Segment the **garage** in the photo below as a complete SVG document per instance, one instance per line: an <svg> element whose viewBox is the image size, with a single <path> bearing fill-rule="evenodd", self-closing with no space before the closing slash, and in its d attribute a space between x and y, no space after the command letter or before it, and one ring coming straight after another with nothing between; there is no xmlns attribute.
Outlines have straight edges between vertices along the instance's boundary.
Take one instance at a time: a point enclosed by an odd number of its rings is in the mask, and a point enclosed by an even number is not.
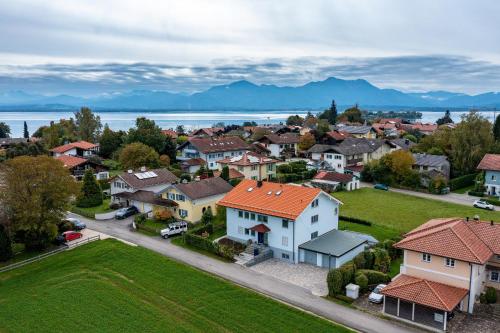
<svg viewBox="0 0 500 333"><path fill-rule="evenodd" d="M363 251L368 245L368 241L365 236L354 233L337 230L332 230L324 234L303 244L299 245L299 262L302 262L330 269L333 268L338 268L346 262L352 259L359 253Z"/></svg>

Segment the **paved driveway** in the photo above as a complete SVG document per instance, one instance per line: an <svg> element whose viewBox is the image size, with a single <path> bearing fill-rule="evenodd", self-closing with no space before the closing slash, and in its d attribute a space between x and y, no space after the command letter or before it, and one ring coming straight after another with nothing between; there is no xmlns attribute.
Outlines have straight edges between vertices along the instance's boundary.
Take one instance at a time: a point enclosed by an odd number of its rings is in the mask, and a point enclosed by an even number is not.
<svg viewBox="0 0 500 333"><path fill-rule="evenodd" d="M328 270L324 268L322 268L305 263L293 264L274 258L250 267L249 269L278 279L298 286L310 290L313 295L320 296L326 296L328 293L328 289L326 281Z"/></svg>

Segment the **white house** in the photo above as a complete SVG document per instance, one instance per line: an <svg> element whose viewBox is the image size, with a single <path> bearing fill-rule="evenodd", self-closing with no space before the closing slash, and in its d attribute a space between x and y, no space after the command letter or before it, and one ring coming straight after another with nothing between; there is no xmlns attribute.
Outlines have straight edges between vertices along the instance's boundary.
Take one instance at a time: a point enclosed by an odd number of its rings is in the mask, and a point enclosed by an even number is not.
<svg viewBox="0 0 500 333"><path fill-rule="evenodd" d="M299 135L294 133L287 133L283 134L267 134L257 141L270 151L270 155L276 157L280 157L284 155L289 154L296 157L298 147L299 139Z"/></svg>
<svg viewBox="0 0 500 333"><path fill-rule="evenodd" d="M212 170L218 169L218 161L223 159L241 155L251 148L245 141L238 137L192 137L177 148L181 154L176 158L179 160L187 160L201 158L206 162L208 168Z"/></svg>
<svg viewBox="0 0 500 333"><path fill-rule="evenodd" d="M270 248L274 257L295 263L304 262L327 268L339 267L342 263L351 259L365 248L367 241L338 230L338 221L340 201L319 189L283 184L250 180L245 179L239 184L217 204L227 207L227 235L230 239L243 243L254 242ZM345 241L346 238L357 240L351 242Z"/></svg>
<svg viewBox="0 0 500 333"><path fill-rule="evenodd" d="M64 155L71 156L89 157L98 153L99 151L99 145L95 144L85 141L78 141L59 146L54 148L50 150L52 156L57 157Z"/></svg>

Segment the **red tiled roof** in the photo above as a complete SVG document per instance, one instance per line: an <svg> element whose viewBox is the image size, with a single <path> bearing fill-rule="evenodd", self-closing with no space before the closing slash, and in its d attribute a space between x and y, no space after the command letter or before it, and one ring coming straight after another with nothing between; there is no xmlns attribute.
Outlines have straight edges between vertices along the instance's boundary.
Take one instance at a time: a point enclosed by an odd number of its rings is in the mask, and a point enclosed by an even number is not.
<svg viewBox="0 0 500 333"><path fill-rule="evenodd" d="M243 174L237 170L233 168L229 168L229 179L242 179L245 177L244 174ZM214 171L214 176L216 177L220 177L221 173L221 171Z"/></svg>
<svg viewBox="0 0 500 333"><path fill-rule="evenodd" d="M273 144L287 144L298 143L299 141L299 135L292 133L288 133L284 134L269 134L265 135L262 139L258 140L259 142L264 141L268 141Z"/></svg>
<svg viewBox="0 0 500 333"><path fill-rule="evenodd" d="M386 287L382 289L381 293L384 295L397 298L444 311L452 311L468 293L467 289L460 288L436 282L410 276L404 274L399 276Z"/></svg>
<svg viewBox="0 0 500 333"><path fill-rule="evenodd" d="M203 135L212 136L219 132L221 132L225 129L221 127L214 127L212 128L201 128L192 132L191 135Z"/></svg>
<svg viewBox="0 0 500 333"><path fill-rule="evenodd" d="M191 166L204 165L206 164L205 160L204 160L201 158L192 158L187 160L186 160L181 163L182 164L187 166Z"/></svg>
<svg viewBox="0 0 500 333"><path fill-rule="evenodd" d="M246 142L240 138L235 136L230 137L212 138L203 138L195 137L188 139L190 140L183 145L185 145L188 143L192 144L196 149L204 153L223 152L228 151L241 150L245 150L250 148Z"/></svg>
<svg viewBox="0 0 500 333"><path fill-rule="evenodd" d="M325 133L332 138L338 141L345 140L343 139L347 138L352 136L348 133L343 131L332 131Z"/></svg>
<svg viewBox="0 0 500 333"><path fill-rule="evenodd" d="M428 253L444 257L447 257L468 262L483 264L493 255L493 251L486 242L487 239L500 239L500 228L495 227L489 231L494 235L485 236L486 230L485 225L475 226L475 223L489 224L489 222L470 221L466 222L465 220L456 218L449 218L447 219L437 219L431 220L406 234L404 239L394 245L395 247L419 252Z"/></svg>
<svg viewBox="0 0 500 333"><path fill-rule="evenodd" d="M166 130L162 130L162 133L167 136L169 136L174 139L176 139L178 136L177 132L173 130L169 129L164 129Z"/></svg>
<svg viewBox="0 0 500 333"><path fill-rule="evenodd" d="M250 228L250 230L251 230L262 233L270 232L271 231L266 225L262 224L258 224Z"/></svg>
<svg viewBox="0 0 500 333"><path fill-rule="evenodd" d="M333 181L333 182L346 183L352 181L353 175L349 174L343 174L341 173L324 171L320 171L315 175L314 179L318 180Z"/></svg>
<svg viewBox="0 0 500 333"><path fill-rule="evenodd" d="M72 156L66 155L63 155L56 157L56 159L62 162L63 162L64 166L68 168L72 168L85 163L87 162L87 159L79 157Z"/></svg>
<svg viewBox="0 0 500 333"><path fill-rule="evenodd" d="M56 147L50 150L53 152L59 153L63 153L74 148L79 148L83 150L89 150L98 147L98 145L84 141L79 141L75 142Z"/></svg>
<svg viewBox="0 0 500 333"><path fill-rule="evenodd" d="M275 163L278 162L277 160L264 156L258 154L254 152L245 152L244 154L239 156L231 157L218 161L218 163L225 164L241 166L246 166Z"/></svg>
<svg viewBox="0 0 500 333"><path fill-rule="evenodd" d="M316 188L308 188L299 186L269 182L263 181L261 187L257 187L257 181L245 179L241 182L221 200L218 203L218 205L239 209L295 220L307 207L311 202L315 198L320 194L321 190Z"/></svg>
<svg viewBox="0 0 500 333"><path fill-rule="evenodd" d="M482 170L487 170L500 171L500 154L486 154L481 161L478 166L477 169Z"/></svg>

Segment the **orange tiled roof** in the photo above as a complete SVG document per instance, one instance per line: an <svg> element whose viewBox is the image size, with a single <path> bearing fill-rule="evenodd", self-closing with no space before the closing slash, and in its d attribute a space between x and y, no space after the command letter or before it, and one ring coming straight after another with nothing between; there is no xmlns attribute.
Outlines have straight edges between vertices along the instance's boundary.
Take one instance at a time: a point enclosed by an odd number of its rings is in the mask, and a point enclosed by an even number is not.
<svg viewBox="0 0 500 333"><path fill-rule="evenodd" d="M229 168L229 179L242 179L245 177L244 174L233 168ZM219 178L222 172L222 171L214 171L214 176Z"/></svg>
<svg viewBox="0 0 500 333"><path fill-rule="evenodd" d="M72 168L84 163L87 162L87 159L73 156L66 155L62 155L57 157L56 158L56 159L62 162L63 162L64 166L68 168Z"/></svg>
<svg viewBox="0 0 500 333"><path fill-rule="evenodd" d="M263 214L295 220L311 202L321 191L320 189L269 182L262 182L262 187L257 187L257 181L245 179L241 182L221 200L218 203L219 205L232 208L246 210ZM253 190L249 191L250 187Z"/></svg>
<svg viewBox="0 0 500 333"><path fill-rule="evenodd" d="M50 150L57 153L63 153L71 149L75 148L79 148L85 150L89 150L97 147L98 145L85 141L79 141L75 142L56 147Z"/></svg>
<svg viewBox="0 0 500 333"><path fill-rule="evenodd" d="M436 282L410 276L404 274L399 276L386 287L382 289L381 293L384 295L401 299L407 301L412 302L437 309L447 311L452 311L468 293L467 289L460 288Z"/></svg>
<svg viewBox="0 0 500 333"><path fill-rule="evenodd" d="M466 222L464 219L454 218L448 218L446 219L434 219L427 222L406 234L404 239L394 245L395 247L419 252L428 253L444 257L447 257L468 262L483 264L494 254L493 249L488 246L487 239L499 239L500 235L500 227L494 226L486 233L486 228L489 222L471 221ZM477 226L478 222L482 225Z"/></svg>
<svg viewBox="0 0 500 333"><path fill-rule="evenodd" d="M486 154L483 158L479 164L477 168L479 170L489 170L500 171L500 154Z"/></svg>
<svg viewBox="0 0 500 333"><path fill-rule="evenodd" d="M178 136L177 132L173 130L169 129L165 129L161 131L163 132L162 133L167 136L169 136L174 139L176 139Z"/></svg>

